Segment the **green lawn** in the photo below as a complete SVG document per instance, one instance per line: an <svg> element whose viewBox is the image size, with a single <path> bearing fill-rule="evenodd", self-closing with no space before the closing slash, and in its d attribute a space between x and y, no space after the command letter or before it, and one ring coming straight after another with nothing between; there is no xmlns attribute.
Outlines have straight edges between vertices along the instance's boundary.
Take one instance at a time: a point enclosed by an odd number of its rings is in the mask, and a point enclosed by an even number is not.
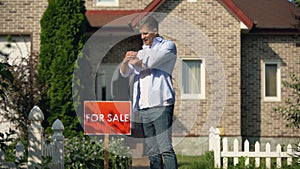
<svg viewBox="0 0 300 169"><path fill-rule="evenodd" d="M208 152L200 156L185 156L177 155L179 169L215 169L214 166L214 157L212 152ZM237 166L233 166L233 158L228 158L228 162L229 160L228 169L266 169L265 165L265 161L263 158L261 161L261 166L258 168L255 167L255 163L254 158L250 158L250 163L246 168L245 165L245 159L241 158L239 158L239 163ZM282 169L300 169L300 165L298 164L297 163L298 158L293 158L293 165L291 166L287 166L286 163L286 159L282 159ZM276 168L276 158L272 158L272 165L271 169Z"/></svg>
<svg viewBox="0 0 300 169"><path fill-rule="evenodd" d="M213 154L212 152L208 152L201 156L185 156L177 155L178 162L179 168L180 169L214 169L214 163L213 158L214 160Z"/></svg>

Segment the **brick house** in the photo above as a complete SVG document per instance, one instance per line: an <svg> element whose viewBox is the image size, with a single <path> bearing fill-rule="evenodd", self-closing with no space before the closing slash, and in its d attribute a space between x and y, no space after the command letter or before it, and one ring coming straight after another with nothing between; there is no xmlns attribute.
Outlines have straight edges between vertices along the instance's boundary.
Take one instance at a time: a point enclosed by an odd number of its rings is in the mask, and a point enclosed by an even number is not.
<svg viewBox="0 0 300 169"><path fill-rule="evenodd" d="M115 31L118 33L135 32L129 25L134 25L141 13L146 12L162 13L165 18L177 18L181 24L170 27L166 30L161 27L162 35L173 40L177 44L178 52L178 61L173 75L177 96L175 113L177 122L174 128L174 139L176 152L183 154L198 154L208 149L207 140L209 126L224 128L224 135L231 138L250 139L250 142L267 140L275 144L300 138L300 130L285 127L286 121L272 110L275 106L283 105L287 98L292 97L291 92L281 85L283 81L289 80L289 74L293 72L300 74L300 55L299 46L300 40L299 31L295 29L296 21L292 14L299 14L300 10L286 0L276 0L270 1L254 0L250 1L244 0L130 0L86 0L86 16L90 25L87 34L92 36L94 32L112 21L132 14L131 23L117 23L108 33ZM27 37L30 44L31 51L38 52L39 48L40 28L39 21L47 5L47 0L38 0L32 1L28 0L16 1L0 0L1 16L0 33L2 39L0 43L4 42L5 34L21 34ZM131 49L137 50L141 42L137 34L124 39L111 49L103 59L97 80L98 84L97 94L99 99L106 100L119 98L113 95L120 92L118 88L110 85L111 77L121 61L126 50ZM194 78L186 79L185 72L193 67ZM126 79L120 79L123 85L129 86L130 80ZM206 51L209 47L212 51ZM112 87L114 92L110 94Z"/></svg>

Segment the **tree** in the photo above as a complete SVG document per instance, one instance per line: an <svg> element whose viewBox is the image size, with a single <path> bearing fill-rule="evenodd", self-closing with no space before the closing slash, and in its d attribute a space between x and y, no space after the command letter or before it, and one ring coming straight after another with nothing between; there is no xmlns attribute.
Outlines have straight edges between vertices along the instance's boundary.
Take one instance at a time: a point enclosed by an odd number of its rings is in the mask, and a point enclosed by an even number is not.
<svg viewBox="0 0 300 169"><path fill-rule="evenodd" d="M9 94L5 91L9 91L8 90L10 86L13 82L14 78L12 72L10 71L11 67L9 64L4 62L5 63L0 63L0 99L2 104L4 104L7 100L9 100ZM5 106L3 105L3 106L4 108ZM2 107L2 105L0 106Z"/></svg>
<svg viewBox="0 0 300 169"><path fill-rule="evenodd" d="M30 52L29 46L26 47L28 51L22 51L18 43L22 43L26 44L26 40L21 36L17 37L7 36L7 43L4 47L0 49L0 56L1 60L0 65L0 112L2 117L9 122L14 125L13 127L19 131L20 137L27 138L27 118L30 111L34 105L36 105L39 99L39 96L36 84L36 74L34 70L34 59L37 58L35 54ZM11 55L12 50L16 55L17 60L12 60Z"/></svg>
<svg viewBox="0 0 300 169"><path fill-rule="evenodd" d="M291 81L287 81L283 82L284 87L291 89L295 97L291 98L288 98L285 102L286 105L275 108L275 112L280 113L288 122L287 126L292 127L300 128L300 80L293 72L290 77L291 77Z"/></svg>
<svg viewBox="0 0 300 169"><path fill-rule="evenodd" d="M84 1L80 0L48 0L48 6L41 20L41 45L39 58L38 75L39 83L46 92L44 95L42 104L40 106L46 114L47 122L46 127L53 123L55 119L59 118L63 123L65 127L65 135L68 136L75 135L81 128L73 106L72 95L72 82L74 65L83 46L84 40L84 35L86 28L86 23Z"/></svg>
<svg viewBox="0 0 300 169"><path fill-rule="evenodd" d="M300 7L300 0L296 0L294 1L297 6Z"/></svg>
<svg viewBox="0 0 300 169"><path fill-rule="evenodd" d="M300 0L289 0L289 2L293 3L299 7L300 7Z"/></svg>

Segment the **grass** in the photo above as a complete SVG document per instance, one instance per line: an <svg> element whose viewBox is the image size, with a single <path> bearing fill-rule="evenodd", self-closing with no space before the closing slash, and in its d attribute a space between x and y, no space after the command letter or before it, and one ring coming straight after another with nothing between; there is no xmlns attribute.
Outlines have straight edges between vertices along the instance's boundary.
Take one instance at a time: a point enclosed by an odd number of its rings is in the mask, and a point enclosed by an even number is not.
<svg viewBox="0 0 300 169"><path fill-rule="evenodd" d="M212 152L208 152L200 156L185 156L177 155L179 169L214 169L214 159L213 154Z"/></svg>
<svg viewBox="0 0 300 169"><path fill-rule="evenodd" d="M200 156L185 156L177 155L179 169L215 169L214 166L214 159L213 152L207 152ZM259 168L255 168L255 162L253 158L250 158L250 164L247 166L245 166L245 159L243 158L239 158L239 163L237 166L233 166L233 158L229 158L229 160L228 169L266 169L264 160L261 160L261 164ZM286 163L286 159L282 159L282 169L300 169L299 163L297 166L297 158L293 158L293 165L291 166L287 166ZM276 159L274 158L273 157L271 162L272 164L271 168L277 168L276 165Z"/></svg>

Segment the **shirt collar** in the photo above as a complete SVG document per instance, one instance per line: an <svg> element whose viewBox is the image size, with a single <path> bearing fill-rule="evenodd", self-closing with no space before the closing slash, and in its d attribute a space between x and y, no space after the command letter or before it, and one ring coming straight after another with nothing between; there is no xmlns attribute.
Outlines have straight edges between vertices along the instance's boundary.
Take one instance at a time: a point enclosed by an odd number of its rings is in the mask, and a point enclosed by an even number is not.
<svg viewBox="0 0 300 169"><path fill-rule="evenodd" d="M159 36L154 39L152 44L151 47L155 46L157 43L162 42L163 38L164 37ZM143 49L150 48L150 46L148 45L143 45L142 47Z"/></svg>

